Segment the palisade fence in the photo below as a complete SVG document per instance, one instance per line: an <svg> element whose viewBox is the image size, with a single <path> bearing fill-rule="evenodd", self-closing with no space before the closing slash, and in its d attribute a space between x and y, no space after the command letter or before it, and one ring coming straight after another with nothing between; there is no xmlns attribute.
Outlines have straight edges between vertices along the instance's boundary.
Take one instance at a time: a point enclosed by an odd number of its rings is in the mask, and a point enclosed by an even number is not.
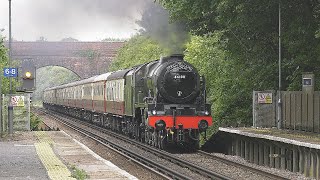
<svg viewBox="0 0 320 180"><path fill-rule="evenodd" d="M30 94L13 94L12 97L12 101L14 106L13 109L13 130L16 131L26 131L30 130ZM8 104L9 96L7 95L2 95L2 132L8 132Z"/></svg>
<svg viewBox="0 0 320 180"><path fill-rule="evenodd" d="M282 128L300 131L306 131L310 132L319 133L320 131L320 91L309 92L299 91L281 91L281 102L282 111L281 115L282 119ZM268 128L277 126L277 111L278 97L276 91L253 91L253 127L266 127Z"/></svg>

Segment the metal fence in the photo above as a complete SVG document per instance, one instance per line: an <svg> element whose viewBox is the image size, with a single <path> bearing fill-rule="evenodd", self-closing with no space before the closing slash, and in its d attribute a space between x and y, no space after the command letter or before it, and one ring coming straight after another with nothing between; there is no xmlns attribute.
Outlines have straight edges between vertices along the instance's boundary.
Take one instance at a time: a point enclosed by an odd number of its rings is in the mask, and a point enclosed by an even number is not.
<svg viewBox="0 0 320 180"><path fill-rule="evenodd" d="M319 133L320 131L320 92L318 91L313 92L293 91L281 91L281 102L282 111L281 115L282 121L282 127L285 129L289 129L301 131L305 131ZM277 111L277 100L278 98L274 91L253 91L253 127L276 127L277 121L276 115ZM270 101L266 104L266 99L264 102L262 96L266 95L266 93L271 93L273 96L271 104ZM260 97L260 103L259 100L259 95ZM264 95L261 93L265 93Z"/></svg>
<svg viewBox="0 0 320 180"><path fill-rule="evenodd" d="M14 106L13 109L13 130L16 131L23 131L30 130L30 94L13 94L12 97L12 101ZM6 133L7 131L8 133L8 107L9 95L2 95L2 132Z"/></svg>

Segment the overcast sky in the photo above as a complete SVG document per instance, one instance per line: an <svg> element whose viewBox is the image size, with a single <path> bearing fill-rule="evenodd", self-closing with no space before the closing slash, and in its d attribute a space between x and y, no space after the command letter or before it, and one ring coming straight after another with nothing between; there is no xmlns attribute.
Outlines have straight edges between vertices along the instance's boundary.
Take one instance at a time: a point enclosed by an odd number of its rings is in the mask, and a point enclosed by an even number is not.
<svg viewBox="0 0 320 180"><path fill-rule="evenodd" d="M146 1L153 1L151 0L12 0L12 37L17 40L32 41L38 40L41 35L49 41L59 41L64 38L69 37L75 38L81 41L98 41L107 38L128 38L137 32L138 27L135 23L136 20L141 18L141 15L144 9ZM8 38L9 30L8 19L9 4L8 0L0 0L0 29L6 29L1 33Z"/></svg>

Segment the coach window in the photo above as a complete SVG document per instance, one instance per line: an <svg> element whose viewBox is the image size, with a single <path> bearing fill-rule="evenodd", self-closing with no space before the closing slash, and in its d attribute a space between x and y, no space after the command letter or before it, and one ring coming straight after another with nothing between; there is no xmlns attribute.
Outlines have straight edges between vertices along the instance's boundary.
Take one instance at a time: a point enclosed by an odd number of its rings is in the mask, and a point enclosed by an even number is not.
<svg viewBox="0 0 320 180"><path fill-rule="evenodd" d="M118 84L118 102L120 100L121 96L121 88L120 90L121 81L119 79Z"/></svg>
<svg viewBox="0 0 320 180"><path fill-rule="evenodd" d="M108 86L108 91L107 89L108 99L110 102L111 98L111 85L109 81Z"/></svg>
<svg viewBox="0 0 320 180"><path fill-rule="evenodd" d="M89 96L91 95L89 89L88 85L86 88L86 95Z"/></svg>
<svg viewBox="0 0 320 180"><path fill-rule="evenodd" d="M105 92L106 96L106 99L109 100L109 83L107 81L106 86Z"/></svg>
<svg viewBox="0 0 320 180"><path fill-rule="evenodd" d="M123 101L123 95L124 91L123 86L124 81L121 81L120 86L120 101Z"/></svg>
<svg viewBox="0 0 320 180"><path fill-rule="evenodd" d="M114 92L113 99L111 100L115 101L117 96L116 83L117 82L114 82L113 91Z"/></svg>
<svg viewBox="0 0 320 180"><path fill-rule="evenodd" d="M116 86L115 87L116 95L115 100L118 101L119 93L118 84L119 84L117 80L115 84Z"/></svg>
<svg viewBox="0 0 320 180"><path fill-rule="evenodd" d="M109 97L108 92L108 81L106 84L105 95L106 93L106 100L110 99L109 98L108 95Z"/></svg>

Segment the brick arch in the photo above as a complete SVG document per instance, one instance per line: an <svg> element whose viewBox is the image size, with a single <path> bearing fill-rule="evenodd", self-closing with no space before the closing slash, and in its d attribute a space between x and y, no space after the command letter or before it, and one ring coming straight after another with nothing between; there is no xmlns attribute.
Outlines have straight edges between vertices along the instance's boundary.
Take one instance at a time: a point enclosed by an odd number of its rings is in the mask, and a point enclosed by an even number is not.
<svg viewBox="0 0 320 180"><path fill-rule="evenodd" d="M82 79L107 72L109 66L113 60L119 48L121 48L124 44L124 42L45 42L35 42L13 41L12 44L12 59L20 61L27 59L32 60L37 68L48 66L59 66L64 67L74 72L79 75ZM7 42L5 46L8 46Z"/></svg>
<svg viewBox="0 0 320 180"><path fill-rule="evenodd" d="M76 72L74 70L67 67L62 66L58 65L47 65L45 66L37 66L36 68L37 70L41 68L52 66L55 66L62 67L72 72L76 75L81 79L81 76Z"/></svg>

